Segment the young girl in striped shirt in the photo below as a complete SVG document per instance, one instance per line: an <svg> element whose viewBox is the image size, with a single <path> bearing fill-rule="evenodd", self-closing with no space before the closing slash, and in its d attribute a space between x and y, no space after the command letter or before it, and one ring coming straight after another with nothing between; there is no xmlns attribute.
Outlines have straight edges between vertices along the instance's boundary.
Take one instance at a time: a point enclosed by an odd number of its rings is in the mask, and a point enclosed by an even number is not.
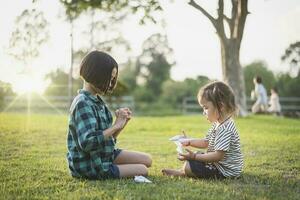
<svg viewBox="0 0 300 200"><path fill-rule="evenodd" d="M178 159L185 162L182 169L178 170L170 169L163 169L162 171L164 175L177 176L185 176L203 178L214 178L237 177L241 174L243 166L243 157L241 152L239 135L236 129L235 124L232 118L236 111L236 105L234 95L232 89L224 83L219 81L217 82L212 82L201 88L198 94L198 102L203 109L203 113L207 118L207 119L212 125L204 139L193 139L185 138L180 140L181 144L186 147L207 148L207 153L194 152L186 148L186 153L178 153Z"/></svg>

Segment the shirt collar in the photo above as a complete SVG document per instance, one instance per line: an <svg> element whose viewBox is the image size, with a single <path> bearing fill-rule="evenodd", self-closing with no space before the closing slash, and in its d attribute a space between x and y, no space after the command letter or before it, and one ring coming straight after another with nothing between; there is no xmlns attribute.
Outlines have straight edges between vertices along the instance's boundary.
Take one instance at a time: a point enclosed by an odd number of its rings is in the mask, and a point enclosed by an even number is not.
<svg viewBox="0 0 300 200"><path fill-rule="evenodd" d="M93 102L98 103L104 104L104 102L100 96L98 95L96 95L96 96L92 94L88 91L83 89L79 89L81 90L78 90L78 94L82 94L84 95L93 101Z"/></svg>

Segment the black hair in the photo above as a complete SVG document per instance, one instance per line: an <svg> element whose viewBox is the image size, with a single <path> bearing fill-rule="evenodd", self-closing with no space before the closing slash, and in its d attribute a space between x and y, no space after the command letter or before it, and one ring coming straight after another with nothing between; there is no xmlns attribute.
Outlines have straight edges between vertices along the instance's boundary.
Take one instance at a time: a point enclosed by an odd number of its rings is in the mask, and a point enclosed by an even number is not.
<svg viewBox="0 0 300 200"><path fill-rule="evenodd" d="M99 89L105 94L112 91L115 87L117 83L118 69L118 65L114 58L112 57L108 54L104 52L96 50L89 52L83 59L80 65L80 75L82 79L91 84ZM117 77L112 80L111 81L112 73L112 72L115 67L117 70Z"/></svg>
<svg viewBox="0 0 300 200"><path fill-rule="evenodd" d="M256 76L255 78L257 83L262 83L262 78L260 76Z"/></svg>

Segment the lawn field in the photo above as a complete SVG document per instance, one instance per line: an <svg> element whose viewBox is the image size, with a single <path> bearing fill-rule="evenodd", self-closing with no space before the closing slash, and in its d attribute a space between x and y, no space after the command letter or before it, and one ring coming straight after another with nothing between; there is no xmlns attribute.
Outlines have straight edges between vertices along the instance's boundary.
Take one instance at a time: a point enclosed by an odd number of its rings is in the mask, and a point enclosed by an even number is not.
<svg viewBox="0 0 300 200"><path fill-rule="evenodd" d="M300 199L300 120L261 115L235 119L240 134L245 163L243 176L238 179L216 180L203 180L187 178L171 178L162 176L161 169L165 167L179 168L182 163L176 159L175 145L167 139L184 129L192 137L203 137L210 126L201 115L164 117L134 117L120 136L118 144L118 148L147 152L151 154L153 159L153 164L150 170L149 178L154 184L135 184L132 179L96 181L91 181L75 179L69 175L65 158L66 152L66 139L67 115L37 115L15 114L1 113L0 121L0 199L145 199L214 199Z"/></svg>

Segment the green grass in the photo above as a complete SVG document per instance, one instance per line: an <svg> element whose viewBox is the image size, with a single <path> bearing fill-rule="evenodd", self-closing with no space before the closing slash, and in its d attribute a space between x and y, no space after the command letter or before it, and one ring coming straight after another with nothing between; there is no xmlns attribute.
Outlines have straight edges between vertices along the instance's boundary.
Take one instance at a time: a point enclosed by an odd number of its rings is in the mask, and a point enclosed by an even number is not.
<svg viewBox="0 0 300 200"><path fill-rule="evenodd" d="M252 116L236 120L241 137L242 149L245 159L245 166L243 175L240 179L214 180L203 180L187 178L170 178L162 176L160 170L165 167L180 168L181 162L176 159L175 145L167 140L184 128L192 137L202 137L210 125L200 116L152 117L134 117L120 137L118 145L120 148L147 152L153 155L153 165L150 170L150 178L155 184L135 184L132 179L97 181L78 180L69 176L65 157L66 149L66 137L67 117L60 115L32 115L28 117L24 114L0 114L0 199L300 199L300 158L299 154L300 146L300 120L280 118L269 116Z"/></svg>

